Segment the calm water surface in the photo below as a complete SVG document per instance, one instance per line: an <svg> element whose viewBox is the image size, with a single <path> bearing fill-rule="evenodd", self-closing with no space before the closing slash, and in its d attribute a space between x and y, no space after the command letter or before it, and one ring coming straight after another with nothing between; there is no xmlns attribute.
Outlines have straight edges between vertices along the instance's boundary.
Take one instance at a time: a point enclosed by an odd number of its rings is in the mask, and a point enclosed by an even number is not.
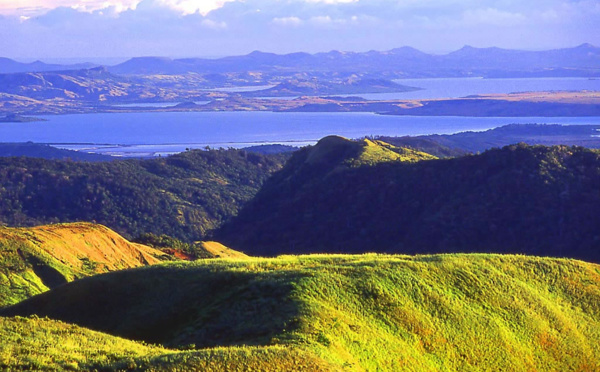
<svg viewBox="0 0 600 372"><path fill-rule="evenodd" d="M84 143L134 145L175 144L199 144L206 145L232 143L247 143L262 142L281 143L293 141L311 142L332 134L353 138L369 135L395 135L447 134L472 130L485 130L513 123L600 124L600 117L570 118L535 117L521 118L424 117L389 116L366 113L285 113L263 112L166 112L162 113L113 113L43 116L48 121L25 123L0 123L0 142Z"/></svg>
<svg viewBox="0 0 600 372"><path fill-rule="evenodd" d="M0 123L0 142L25 142L60 143L73 148L82 148L81 144L108 144L121 146L104 146L105 152L120 151L127 146L128 152L177 152L189 147L238 147L261 143L285 143L299 145L310 144L325 136L333 134L354 138L370 135L389 135L393 136L435 134L449 134L464 131L477 131L489 129L512 123L585 124L600 125L600 117L550 118L546 117L510 118L432 117L386 116L369 113L284 113L262 112L191 112L177 113L165 112L161 113L122 113L44 116L47 122L17 123ZM583 78L490 79L472 78L453 78L449 79L413 79L397 80L402 84L424 88L420 91L388 94L361 94L367 99L462 97L475 94L502 93L550 90L600 90L600 81Z"/></svg>
<svg viewBox="0 0 600 372"><path fill-rule="evenodd" d="M459 98L471 95L494 94L503 94L536 91L572 91L585 90L600 91L600 80L594 80L587 78L526 78L504 79L464 78L437 78L433 79L407 79L393 80L399 84L422 88L422 90L410 92L398 93L364 94L354 95L373 100L398 99L423 99L446 98Z"/></svg>

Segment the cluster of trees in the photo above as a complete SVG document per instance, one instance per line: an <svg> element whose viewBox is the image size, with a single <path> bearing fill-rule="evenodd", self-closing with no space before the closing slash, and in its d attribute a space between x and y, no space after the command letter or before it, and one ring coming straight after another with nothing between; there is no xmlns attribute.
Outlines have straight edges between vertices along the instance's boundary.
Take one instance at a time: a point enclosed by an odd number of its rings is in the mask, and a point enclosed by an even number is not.
<svg viewBox="0 0 600 372"><path fill-rule="evenodd" d="M95 163L25 158L0 158L0 223L13 226L28 226L51 223L81 221L95 222L108 226L128 238L136 237L144 233L166 234L185 241L200 240L206 233L237 213L242 204L252 198L266 179L274 172L282 167L287 155L264 155L229 149L231 150L190 151L169 157L147 160L124 160Z"/></svg>
<svg viewBox="0 0 600 372"><path fill-rule="evenodd" d="M306 160L319 149L319 145L295 153L283 170L272 177L253 200L232 220L215 233L215 238L234 249L239 249L251 255L276 255L286 253L332 252L383 252L406 253L471 252L494 252L575 257L600 263L600 214L600 156L598 152L578 147L555 146L548 147L519 144L459 158L425 161L415 163L387 162L367 166L340 168L339 164L311 166Z"/></svg>

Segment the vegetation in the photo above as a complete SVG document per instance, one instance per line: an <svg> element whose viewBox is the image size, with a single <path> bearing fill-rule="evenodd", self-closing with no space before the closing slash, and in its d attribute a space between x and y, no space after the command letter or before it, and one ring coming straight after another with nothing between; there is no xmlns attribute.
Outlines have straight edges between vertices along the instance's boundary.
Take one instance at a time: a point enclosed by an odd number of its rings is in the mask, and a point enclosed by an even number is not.
<svg viewBox="0 0 600 372"><path fill-rule="evenodd" d="M0 307L12 304L79 278L105 272L124 269L157 263L169 257L164 253L142 245L130 243L112 231L103 226L84 223L77 223L35 227L37 228L10 228L0 227Z"/></svg>
<svg viewBox="0 0 600 372"><path fill-rule="evenodd" d="M232 250L217 242L203 241L191 243L186 243L179 240L163 234L159 236L151 233L146 233L135 239L134 241L157 249L181 259L188 260L215 258L243 258L247 257L245 254Z"/></svg>
<svg viewBox="0 0 600 372"><path fill-rule="evenodd" d="M187 351L171 350L100 333L62 322L48 319L15 317L11 318L0 318L0 336L3 341L0 345L0 370L73 371L114 371L136 370L153 371L198 370L210 372L223 371L246 371L250 370L263 371L276 367L280 370L309 371L327 371L332 369L329 365L309 353L281 346L263 347L240 347L218 348L195 351Z"/></svg>
<svg viewBox="0 0 600 372"><path fill-rule="evenodd" d="M292 157L284 169L273 176L250 203L232 220L215 233L212 238L252 256L325 252L362 253L367 248L379 252L414 253L469 252L521 253L539 255L564 256L600 262L598 226L600 222L600 154L583 148L561 146L551 147L516 145L488 151L480 155L412 163L393 161L377 161L352 167L358 157L341 147L336 149L325 142L321 142L314 147L301 150Z"/></svg>
<svg viewBox="0 0 600 372"><path fill-rule="evenodd" d="M287 155L261 155L238 150L217 150L203 151L195 150L164 158L148 160L126 160L98 163L86 163L23 158L0 158L0 222L13 226L28 226L59 222L92 221L103 224L129 238L145 233L166 234L188 242L199 240L207 231L216 227L223 221L236 214L241 205L254 196L265 179L273 172L280 169Z"/></svg>
<svg viewBox="0 0 600 372"><path fill-rule="evenodd" d="M0 318L2 343L0 361L5 368L63 369L82 370L101 367L104 371L122 368L158 370L181 369L233 370L297 370L296 363L310 370L457 370L597 370L600 366L600 266L579 261L506 255L464 254L424 256L391 256L370 254L358 256L328 255L306 256L286 256L270 259L220 260L169 263L97 276L70 283L1 311L3 316L37 314L67 321L113 334L184 349L199 348L203 350L174 351L130 342L50 320L14 318Z"/></svg>
<svg viewBox="0 0 600 372"><path fill-rule="evenodd" d="M433 155L439 158L443 158L463 156L469 154L470 152L452 144L442 144L437 142L434 136L420 136L412 137L408 136L400 137L376 136L374 139L399 147L412 149Z"/></svg>
<svg viewBox="0 0 600 372"><path fill-rule="evenodd" d="M25 143L0 143L0 157L9 157L22 156L49 159L56 159L80 161L108 161L116 159L110 156L96 154L90 154L85 152L68 150L56 148L48 145L29 142Z"/></svg>

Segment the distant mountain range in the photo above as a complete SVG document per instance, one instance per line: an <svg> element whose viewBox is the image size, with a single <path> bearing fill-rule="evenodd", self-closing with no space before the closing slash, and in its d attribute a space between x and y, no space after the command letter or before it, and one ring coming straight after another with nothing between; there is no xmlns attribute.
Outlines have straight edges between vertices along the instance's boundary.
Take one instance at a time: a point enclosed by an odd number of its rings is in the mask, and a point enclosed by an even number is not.
<svg viewBox="0 0 600 372"><path fill-rule="evenodd" d="M203 74L236 73L250 71L286 73L302 71L389 74L393 76L422 77L449 76L480 76L495 77L520 76L600 76L600 48L589 44L583 44L577 47L542 51L527 51L496 48L478 48L467 46L445 55L428 54L410 47L402 47L387 51L351 52L332 51L325 53L310 54L301 52L281 55L256 51L247 55L226 57L217 59L192 58L174 59L163 57L138 57L108 68L111 73L140 75L155 74L175 74L198 73ZM97 65L89 63L73 65L62 65L48 64L38 61L31 63L22 63L6 58L0 58L0 73L56 71L89 68Z"/></svg>
<svg viewBox="0 0 600 372"><path fill-rule="evenodd" d="M198 58L176 59L153 57L133 58L123 63L109 68L110 72L121 74L163 74L202 73L218 73L252 71L272 72L299 71L334 72L391 73L397 76L425 77L430 76L479 76L500 77L508 74L543 76L600 76L600 49L590 44L583 44L577 47L544 51L525 51L496 48L477 48L466 46L459 50L445 55L428 54L409 47L404 47L382 52L372 51L362 53L334 51L314 54L296 53L281 55L256 51L247 55L217 59L204 59Z"/></svg>
<svg viewBox="0 0 600 372"><path fill-rule="evenodd" d="M7 58L0 57L0 73L34 72L40 72L55 71L68 70L87 69L99 66L93 63L84 63L67 65L55 64L48 64L40 61L36 61L31 63L23 63Z"/></svg>
<svg viewBox="0 0 600 372"><path fill-rule="evenodd" d="M110 73L103 67L98 68L58 71L31 72L0 74L0 90L4 93L21 95L36 99L71 98L99 100L104 96L122 95L123 83L128 87L132 84L126 79Z"/></svg>

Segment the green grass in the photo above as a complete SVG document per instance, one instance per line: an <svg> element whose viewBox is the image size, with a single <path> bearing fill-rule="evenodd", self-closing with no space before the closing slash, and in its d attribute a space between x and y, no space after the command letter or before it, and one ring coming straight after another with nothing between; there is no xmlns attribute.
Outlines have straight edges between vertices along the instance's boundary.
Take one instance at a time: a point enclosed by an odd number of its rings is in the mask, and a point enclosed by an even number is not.
<svg viewBox="0 0 600 372"><path fill-rule="evenodd" d="M67 266L62 264L43 252L38 250L29 242L16 239L7 239L5 240L0 240L0 307L17 303L23 300L48 290L50 283L44 283L40 277L34 270L42 267L54 273L66 281L75 277L75 272ZM36 261L32 264L32 257Z"/></svg>
<svg viewBox="0 0 600 372"><path fill-rule="evenodd" d="M333 370L331 366L308 352L283 346L214 348L196 351L169 350L159 346L144 344L109 335L51 319L14 317L10 318L0 318L0 370L71 371L112 371L116 370L173 371L263 371L267 370L296 371L324 371Z"/></svg>
<svg viewBox="0 0 600 372"><path fill-rule="evenodd" d="M153 348L142 349L137 355L112 357L109 368L117 369L130 358L137 367L159 370L173 368L202 370L214 361L216 370L244 370L247 365L259 370L294 370L289 363L306 361L307 368L375 371L424 370L457 371L526 371L575 370L600 370L600 266L574 260L505 255L465 254L422 256L391 256L370 254L357 256L339 255L283 256L278 258L171 263L97 276L65 285L1 312L4 316L36 314L46 315L124 337L139 339L169 347L195 347L203 350L176 352ZM35 361L40 350L29 349L12 353L13 361L26 354ZM57 357L68 360L67 351Z"/></svg>
<svg viewBox="0 0 600 372"><path fill-rule="evenodd" d="M363 149L359 156L351 161L351 166L373 165L385 162L399 161L404 162L411 162L409 163L425 160L429 160L438 159L435 156L422 152L413 149L397 147L381 141L365 139L357 143L363 146Z"/></svg>

